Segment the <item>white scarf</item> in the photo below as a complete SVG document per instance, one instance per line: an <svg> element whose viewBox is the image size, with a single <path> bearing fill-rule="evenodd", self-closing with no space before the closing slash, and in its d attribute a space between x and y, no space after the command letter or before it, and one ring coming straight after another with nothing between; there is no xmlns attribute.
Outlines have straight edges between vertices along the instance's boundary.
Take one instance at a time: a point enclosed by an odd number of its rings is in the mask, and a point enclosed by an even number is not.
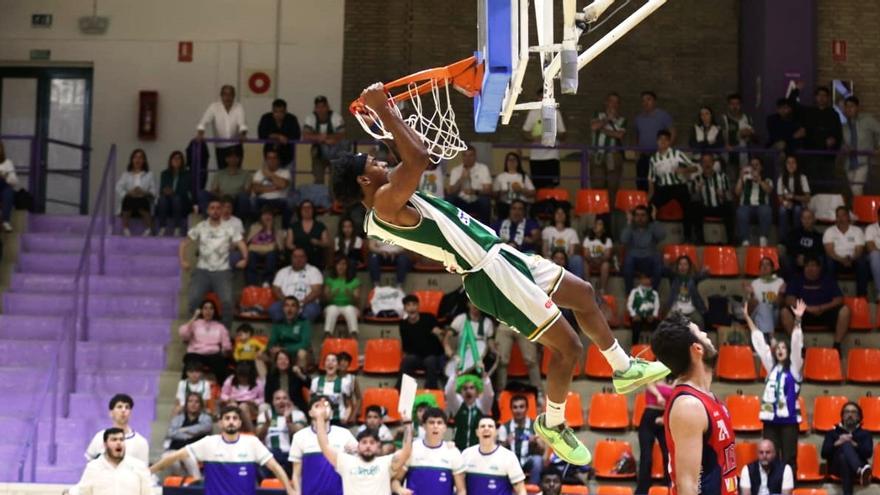
<svg viewBox="0 0 880 495"><path fill-rule="evenodd" d="M759 418L763 421L770 421L776 418L789 418L789 409L785 389L786 383L790 376L781 364L776 364L771 370L767 378L764 390ZM796 404L796 409L798 416L798 422L800 422L800 411ZM797 390L797 382L795 386Z"/></svg>
<svg viewBox="0 0 880 495"><path fill-rule="evenodd" d="M503 240L511 241L518 246L522 245L525 235L525 229L527 221L526 219L521 220L517 225L515 235L511 238L511 229L512 223L510 219L506 219L501 222L499 233L499 237Z"/></svg>

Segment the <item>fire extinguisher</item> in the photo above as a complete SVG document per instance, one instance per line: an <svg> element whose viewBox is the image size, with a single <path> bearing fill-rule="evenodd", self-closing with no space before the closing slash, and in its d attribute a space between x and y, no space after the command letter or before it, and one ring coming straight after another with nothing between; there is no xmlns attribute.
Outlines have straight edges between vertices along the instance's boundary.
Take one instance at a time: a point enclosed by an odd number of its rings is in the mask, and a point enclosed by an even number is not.
<svg viewBox="0 0 880 495"><path fill-rule="evenodd" d="M155 91L140 91L139 96L138 133L138 138L146 140L155 140L157 135L156 131L158 99L158 93Z"/></svg>

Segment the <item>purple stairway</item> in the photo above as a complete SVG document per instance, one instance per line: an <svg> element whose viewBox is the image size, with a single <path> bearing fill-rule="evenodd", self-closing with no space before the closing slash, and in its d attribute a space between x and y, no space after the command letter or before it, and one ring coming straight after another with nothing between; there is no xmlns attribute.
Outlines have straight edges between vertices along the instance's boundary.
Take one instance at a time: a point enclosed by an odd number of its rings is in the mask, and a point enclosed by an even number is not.
<svg viewBox="0 0 880 495"><path fill-rule="evenodd" d="M48 466L48 440L51 411L47 403L39 418L36 481L46 483L70 483L78 480L85 462L82 454L93 434L108 425L107 401L114 393L123 392L134 397L133 428L149 440L155 417L160 375L166 367L165 351L171 335L171 327L178 314L179 270L177 251L180 239L109 236L106 240L106 274L98 276L97 247L100 237L94 236L92 246L93 258L88 311L87 341L78 343L73 361L62 355L61 366L75 368L75 382L71 388L69 417L57 419L57 464ZM0 437L0 481L17 481L16 465L26 430L23 417L35 408L33 395L45 384L48 356L72 306L73 277L76 272L88 225L89 217L33 215L29 218L27 232L20 234L20 249L9 288L2 296L0 324L0 430L6 433Z"/></svg>

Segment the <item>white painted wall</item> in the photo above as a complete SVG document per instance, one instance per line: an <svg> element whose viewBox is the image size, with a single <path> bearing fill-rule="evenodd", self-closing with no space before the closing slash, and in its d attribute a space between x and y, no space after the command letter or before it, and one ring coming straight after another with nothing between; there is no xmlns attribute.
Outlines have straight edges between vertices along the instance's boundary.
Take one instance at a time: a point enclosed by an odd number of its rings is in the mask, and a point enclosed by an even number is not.
<svg viewBox="0 0 880 495"><path fill-rule="evenodd" d="M289 109L302 120L311 110L314 95L325 94L334 110L345 110L341 97L344 0L98 0L98 15L110 17L109 29L105 35L86 35L79 33L78 18L92 13L92 0L0 0L0 64L9 65L27 61L31 49L51 49L51 62L90 62L94 69L91 143L97 152L93 159L92 192L97 190L99 169L112 142L119 146L121 168L132 148L144 147L154 168L162 168L171 150L184 148L206 106L217 97L222 84L235 84L245 109L251 136L255 137L259 116L269 110L272 96L253 98L244 97L244 74L247 69L274 69L277 1L281 3L281 34L280 61L276 77L278 96L287 100ZM159 103L156 141L139 141L136 128L138 91L158 90ZM193 63L177 63L178 41L194 41ZM50 29L31 28L31 14L52 13L54 23Z"/></svg>

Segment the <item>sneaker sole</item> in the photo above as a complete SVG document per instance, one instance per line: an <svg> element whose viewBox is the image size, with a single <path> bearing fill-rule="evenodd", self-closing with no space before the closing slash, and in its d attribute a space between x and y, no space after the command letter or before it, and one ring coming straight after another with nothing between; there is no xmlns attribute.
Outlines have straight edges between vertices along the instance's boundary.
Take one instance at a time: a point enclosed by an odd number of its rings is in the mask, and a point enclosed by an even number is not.
<svg viewBox="0 0 880 495"><path fill-rule="evenodd" d="M626 384L618 387L617 383L613 381L616 392L620 394L628 394L638 389L643 386L660 380L667 376L671 371L666 368L665 372L654 374L644 376Z"/></svg>
<svg viewBox="0 0 880 495"><path fill-rule="evenodd" d="M586 452L586 461L573 459L566 456L556 449L552 451L561 459L570 464L580 466L589 465L592 461L592 455L589 449L579 440L578 440L584 448ZM552 449L552 443L548 435L544 432L543 428L539 426L537 420L535 423L535 431Z"/></svg>

